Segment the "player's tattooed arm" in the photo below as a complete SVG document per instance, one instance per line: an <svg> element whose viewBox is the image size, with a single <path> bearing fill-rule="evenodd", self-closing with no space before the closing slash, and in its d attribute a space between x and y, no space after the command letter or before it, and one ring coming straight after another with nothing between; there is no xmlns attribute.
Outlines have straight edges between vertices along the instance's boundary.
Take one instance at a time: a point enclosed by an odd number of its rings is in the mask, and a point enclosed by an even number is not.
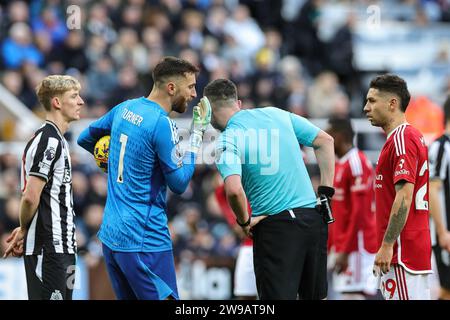
<svg viewBox="0 0 450 320"><path fill-rule="evenodd" d="M402 181L395 185L396 192L396 196L392 208L389 223L384 236L383 242L393 244L399 236L404 226L405 226L409 211L411 205L414 186L413 184Z"/></svg>

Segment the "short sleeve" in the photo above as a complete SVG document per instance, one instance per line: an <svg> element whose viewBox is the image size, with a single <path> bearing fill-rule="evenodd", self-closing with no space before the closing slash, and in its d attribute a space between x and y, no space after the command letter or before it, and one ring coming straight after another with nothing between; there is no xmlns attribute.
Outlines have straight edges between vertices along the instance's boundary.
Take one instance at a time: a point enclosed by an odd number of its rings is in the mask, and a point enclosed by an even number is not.
<svg viewBox="0 0 450 320"><path fill-rule="evenodd" d="M417 146L414 142L414 137L408 135L408 131L404 130L400 130L394 137L394 145L395 151L393 154L393 180L394 184L395 184L402 180L409 182L414 184L416 180L416 173L418 164L417 160L419 157L419 150Z"/></svg>
<svg viewBox="0 0 450 320"><path fill-rule="evenodd" d="M233 175L242 175L242 168L241 155L234 137L227 135L226 130L219 138L216 146L215 155L216 153L215 160L216 166L222 177L225 180L226 177Z"/></svg>
<svg viewBox="0 0 450 320"><path fill-rule="evenodd" d="M321 128L319 128L306 119L300 116L296 115L292 113L289 113L290 119L296 136L299 143L307 146L311 147Z"/></svg>
<svg viewBox="0 0 450 320"><path fill-rule="evenodd" d="M160 161L162 169L164 173L168 173L173 171L183 166L183 155L180 148L179 141L178 129L176 123L167 116L161 116L159 119L154 132L153 141L154 141L156 154Z"/></svg>
<svg viewBox="0 0 450 320"><path fill-rule="evenodd" d="M429 151L429 169L430 167L429 176L430 179L438 179L445 180L446 172L445 168L447 167L447 157L444 157L444 149L445 141L437 140L430 145Z"/></svg>
<svg viewBox="0 0 450 320"><path fill-rule="evenodd" d="M54 165L56 161L61 155L61 141L54 137L48 137L42 136L40 140L36 146L35 150L30 150L28 151L31 158L31 162L32 164L28 175L40 177L44 179L48 182L53 171Z"/></svg>

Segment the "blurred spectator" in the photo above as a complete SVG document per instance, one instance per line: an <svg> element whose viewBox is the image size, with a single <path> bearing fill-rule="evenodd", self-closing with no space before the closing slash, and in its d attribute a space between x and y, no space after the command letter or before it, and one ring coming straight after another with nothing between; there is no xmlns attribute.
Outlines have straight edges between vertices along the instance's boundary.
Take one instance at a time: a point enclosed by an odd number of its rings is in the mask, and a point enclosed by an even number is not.
<svg viewBox="0 0 450 320"><path fill-rule="evenodd" d="M224 41L224 35L225 37L224 30L225 22L227 21L228 13L225 7L219 6L213 6L208 12L206 16L205 26L208 33L209 34L220 42Z"/></svg>
<svg viewBox="0 0 450 320"><path fill-rule="evenodd" d="M322 0L307 0L301 8L296 18L289 26L287 30L286 38L293 40L289 52L300 57L303 63L311 75L315 76L324 70L325 66L325 47L323 42L319 39L318 32L318 28L320 13L320 8L322 4Z"/></svg>
<svg viewBox="0 0 450 320"><path fill-rule="evenodd" d="M107 176L102 172L96 171L98 172L93 173L89 176L89 180L91 188L88 194L88 200L87 200L89 204L94 204L103 205L106 203L107 187Z"/></svg>
<svg viewBox="0 0 450 320"><path fill-rule="evenodd" d="M122 9L122 13L118 23L116 23L116 28L120 30L120 29L127 28L134 30L140 34L142 31L142 16L143 14L142 5L134 4L126 4Z"/></svg>
<svg viewBox="0 0 450 320"><path fill-rule="evenodd" d="M90 34L102 37L109 45L115 42L117 37L117 34L114 28L111 20L108 16L108 12L107 8L104 4L100 3L95 3L90 9L89 14L89 18L87 24L87 29Z"/></svg>
<svg viewBox="0 0 450 320"><path fill-rule="evenodd" d="M138 81L138 76L136 70L131 66L125 66L119 71L118 78L118 84L114 91L111 95L109 101L109 107L111 108L126 99L136 98L144 94L149 92L152 88L141 88L141 87Z"/></svg>
<svg viewBox="0 0 450 320"><path fill-rule="evenodd" d="M155 27L149 27L151 26L147 27L143 30L142 37L143 43L147 49L148 50L156 50L160 52L164 52L164 43L160 33L159 32Z"/></svg>
<svg viewBox="0 0 450 320"><path fill-rule="evenodd" d="M238 46L244 48L245 55L249 56L257 52L264 44L264 35L261 29L258 24L250 15L248 7L244 5L238 5L232 14L232 17L227 19L224 26L224 32L235 40Z"/></svg>
<svg viewBox="0 0 450 320"><path fill-rule="evenodd" d="M54 46L58 45L64 41L68 33L68 31L64 20L61 19L56 11L56 7L45 7L39 17L32 19L32 28L35 33L39 33L43 32L47 33L50 37Z"/></svg>
<svg viewBox="0 0 450 320"><path fill-rule="evenodd" d="M83 217L88 204L89 184L88 176L80 171L73 170L72 178L73 192L73 206L75 213L78 217Z"/></svg>
<svg viewBox="0 0 450 320"><path fill-rule="evenodd" d="M328 59L331 70L338 76L340 81L343 85L347 94L350 95L356 93L357 90L361 90L361 87L358 73L353 64L354 55L353 50L354 45L353 40L353 31L356 21L356 16L351 12L347 17L346 23L341 26L328 44Z"/></svg>
<svg viewBox="0 0 450 320"><path fill-rule="evenodd" d="M324 72L317 76L317 77L312 85L308 90L307 97L307 113L309 117L316 118L327 118L333 115L347 115L349 111L348 99L343 91L339 87L339 82L337 76L331 72Z"/></svg>
<svg viewBox="0 0 450 320"><path fill-rule="evenodd" d="M203 37L204 21L204 15L199 11L190 9L183 12L181 17L183 29L187 31L188 43L189 47L195 50L199 50L202 47L204 39Z"/></svg>
<svg viewBox="0 0 450 320"><path fill-rule="evenodd" d="M98 59L102 58L103 57L107 54L108 50L108 44L106 40L102 37L97 35L92 35L88 41L88 44L86 50L85 49L87 59L89 60L91 66L94 66Z"/></svg>
<svg viewBox="0 0 450 320"><path fill-rule="evenodd" d="M0 199L4 199L6 200L15 196L20 193L20 182L18 173L18 169L14 168L12 169L8 169L2 172L1 175L1 179L2 183L0 185Z"/></svg>
<svg viewBox="0 0 450 320"><path fill-rule="evenodd" d="M84 73L89 67L89 61L85 53L85 49L84 45L85 41L83 33L77 30L75 30L70 32L62 45L58 50L54 50L52 56L48 59L51 61L59 61L63 63L65 69L74 68Z"/></svg>
<svg viewBox="0 0 450 320"><path fill-rule="evenodd" d="M17 22L12 25L9 32L9 37L3 41L1 48L1 57L6 68L19 68L24 61L30 61L37 65L41 65L43 62L43 56L32 42L32 36L31 29L25 23Z"/></svg>
<svg viewBox="0 0 450 320"><path fill-rule="evenodd" d="M83 218L85 225L88 238L96 237L96 235L100 228L102 222L103 214L103 205L97 204L92 204L87 207Z"/></svg>
<svg viewBox="0 0 450 320"><path fill-rule="evenodd" d="M94 67L89 70L87 74L87 87L86 98L90 100L99 101L107 101L110 95L114 90L116 86L117 82L117 76L110 58L105 56L99 58L96 62Z"/></svg>
<svg viewBox="0 0 450 320"><path fill-rule="evenodd" d="M9 26L17 22L29 23L28 22L30 17L29 10L27 3L23 1L11 1L9 4L5 18L3 21Z"/></svg>
<svg viewBox="0 0 450 320"><path fill-rule="evenodd" d="M167 13L162 8L154 6L146 8L144 15L143 14L144 25L153 27L157 29L163 38L164 42L168 44L172 42L173 38L173 34L175 33L173 26L177 25L171 21Z"/></svg>
<svg viewBox="0 0 450 320"><path fill-rule="evenodd" d="M0 200L0 224L5 232L12 232L15 228L19 226L19 213L20 199L16 196L6 199Z"/></svg>
<svg viewBox="0 0 450 320"><path fill-rule="evenodd" d="M132 66L139 72L147 72L147 51L145 47L139 41L138 36L136 31L130 28L125 28L120 30L118 42L115 43L111 48L111 55L118 67Z"/></svg>

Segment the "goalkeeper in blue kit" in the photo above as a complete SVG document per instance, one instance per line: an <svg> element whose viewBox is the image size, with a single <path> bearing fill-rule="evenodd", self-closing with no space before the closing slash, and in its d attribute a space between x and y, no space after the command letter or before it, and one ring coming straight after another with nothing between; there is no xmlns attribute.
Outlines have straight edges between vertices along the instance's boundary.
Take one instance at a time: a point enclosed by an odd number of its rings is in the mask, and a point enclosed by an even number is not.
<svg viewBox="0 0 450 320"><path fill-rule="evenodd" d="M116 106L108 113L93 123L79 135L78 144L93 154L95 142L105 135L111 135L108 165L108 188L103 220L98 236L103 244L103 251L107 268L112 285L118 299L149 299L154 300L179 299L177 287L171 239L167 225L166 202L167 185L173 192L180 194L184 192L194 172L196 155L202 143L203 134L210 122L211 110L206 98L202 99L198 105L194 107L189 150L183 155L179 147L179 139L176 124L168 116L171 111L181 113L185 112L189 103L197 96L195 87L198 68L185 60L166 56L153 70L154 85L149 96L125 101Z"/></svg>

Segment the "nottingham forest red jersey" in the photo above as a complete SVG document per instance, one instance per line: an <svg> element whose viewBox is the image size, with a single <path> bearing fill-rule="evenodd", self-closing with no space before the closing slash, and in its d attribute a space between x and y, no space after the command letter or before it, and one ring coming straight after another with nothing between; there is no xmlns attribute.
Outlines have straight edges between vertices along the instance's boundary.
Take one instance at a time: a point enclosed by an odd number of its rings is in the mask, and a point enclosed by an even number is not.
<svg viewBox="0 0 450 320"><path fill-rule="evenodd" d="M375 213L372 204L374 200L373 184L374 178L374 170L372 165L363 152L360 151L356 148L352 148L349 152L336 162L334 181L335 194L332 200L332 209L335 221L330 227L329 245L334 246L335 252L341 252L350 253L363 250L370 253L375 253L377 249L375 219Z"/></svg>
<svg viewBox="0 0 450 320"><path fill-rule="evenodd" d="M429 228L429 213L428 208L429 186L428 153L424 138L420 132L405 122L390 133L380 155L376 168L375 194L376 204L376 217L378 248L381 246L389 221L392 206L396 195L395 184L402 180L414 184L414 190L412 202L406 223L394 246L394 254L391 263L401 264L408 271L414 273L431 273L431 244Z"/></svg>

